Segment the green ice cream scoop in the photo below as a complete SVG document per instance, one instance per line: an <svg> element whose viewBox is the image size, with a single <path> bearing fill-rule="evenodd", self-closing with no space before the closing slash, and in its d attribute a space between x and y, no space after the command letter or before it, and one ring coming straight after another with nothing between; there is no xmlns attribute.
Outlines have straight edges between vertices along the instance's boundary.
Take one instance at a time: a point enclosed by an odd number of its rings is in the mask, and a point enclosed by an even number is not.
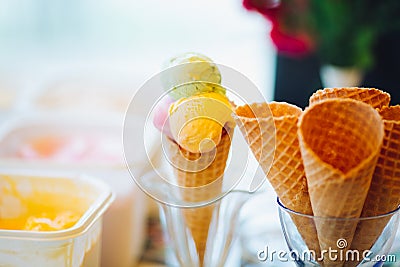
<svg viewBox="0 0 400 267"><path fill-rule="evenodd" d="M221 74L216 64L209 58L201 54L191 52L189 53L181 54L169 60L164 66L169 69L162 73L161 80L164 88L173 99L177 100L181 98L186 98L200 93L215 92L225 95L225 90L222 86L218 86L221 82ZM215 86L211 85L215 83Z"/></svg>

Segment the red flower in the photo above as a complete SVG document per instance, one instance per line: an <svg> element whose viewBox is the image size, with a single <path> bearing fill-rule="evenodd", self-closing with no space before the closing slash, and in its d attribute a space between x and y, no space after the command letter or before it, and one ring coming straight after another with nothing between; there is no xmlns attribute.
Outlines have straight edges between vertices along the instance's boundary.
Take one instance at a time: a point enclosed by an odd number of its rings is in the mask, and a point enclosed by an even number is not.
<svg viewBox="0 0 400 267"><path fill-rule="evenodd" d="M248 10L255 11L263 15L266 19L270 21L272 25L272 29L270 33L271 38L279 53L282 53L294 56L301 56L309 53L315 50L315 43L306 24L307 14L307 9L308 5L306 0L299 0L293 1L289 4L281 1L271 0L243 0L243 6Z"/></svg>

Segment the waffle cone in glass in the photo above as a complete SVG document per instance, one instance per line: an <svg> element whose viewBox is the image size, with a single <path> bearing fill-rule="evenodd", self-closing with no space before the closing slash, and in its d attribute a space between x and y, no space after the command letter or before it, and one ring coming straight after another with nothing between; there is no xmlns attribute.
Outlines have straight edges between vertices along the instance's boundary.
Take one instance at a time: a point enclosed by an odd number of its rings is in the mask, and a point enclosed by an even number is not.
<svg viewBox="0 0 400 267"><path fill-rule="evenodd" d="M223 177L230 149L233 132L233 128L223 128L221 139L213 151L202 153L194 153L186 150L179 146L175 141L168 139L168 143L166 149L169 154L169 158L171 161L177 185L181 187L181 196L184 201L193 203L208 204L201 207L184 209L182 212L184 216L186 225L194 241L199 258L200 265L203 265L204 256L205 252L209 229L215 206L213 203L207 203L211 202L221 195L223 182Z"/></svg>
<svg viewBox="0 0 400 267"><path fill-rule="evenodd" d="M264 103L241 106L236 109L237 120L237 124L245 137L253 153L261 166L269 181L278 196L286 207L297 212L309 215L313 215L304 169L301 156L297 133L297 126L298 118L301 114L302 110L296 106L281 102L274 102L270 103ZM319 253L320 249L315 226L308 218L295 217L294 220L298 230L309 249ZM269 109L271 113L264 112ZM275 140L271 139L275 136Z"/></svg>
<svg viewBox="0 0 400 267"><path fill-rule="evenodd" d="M361 217L367 217L383 215L396 209L400 204L400 115L400 106L383 107L379 112L383 119L385 132L383 143L372 180L371 185L362 213ZM376 241L389 221L390 217L383 220L362 221L358 224L351 248L361 251L370 250L373 245ZM358 262L350 262L345 266L356 266Z"/></svg>
<svg viewBox="0 0 400 267"><path fill-rule="evenodd" d="M383 128L383 122L378 112L369 105L352 99L326 99L306 109L299 120L299 134L300 147L309 188L309 192L314 215L323 219L327 217L338 218L356 218L360 217L369 188L382 143L384 133ZM339 220L333 223L327 224L322 220L315 219L321 250L340 249L346 252L351 244L357 225L357 220ZM324 256L324 266L343 266L343 259L332 260ZM344 239L348 245L344 247L338 247L338 240Z"/></svg>

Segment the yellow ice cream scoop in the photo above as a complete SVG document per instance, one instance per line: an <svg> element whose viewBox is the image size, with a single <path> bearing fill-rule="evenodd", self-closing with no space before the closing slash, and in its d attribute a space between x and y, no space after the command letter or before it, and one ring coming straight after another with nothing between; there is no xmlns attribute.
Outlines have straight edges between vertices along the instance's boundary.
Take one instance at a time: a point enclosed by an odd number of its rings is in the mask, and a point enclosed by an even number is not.
<svg viewBox="0 0 400 267"><path fill-rule="evenodd" d="M222 128L228 124L233 127L235 123L232 117L232 107L227 97L224 95L214 92L207 92L186 98L182 98L171 105L169 112L169 121L172 134L175 140L180 146L189 151L195 153L211 151L220 141L221 138Z"/></svg>

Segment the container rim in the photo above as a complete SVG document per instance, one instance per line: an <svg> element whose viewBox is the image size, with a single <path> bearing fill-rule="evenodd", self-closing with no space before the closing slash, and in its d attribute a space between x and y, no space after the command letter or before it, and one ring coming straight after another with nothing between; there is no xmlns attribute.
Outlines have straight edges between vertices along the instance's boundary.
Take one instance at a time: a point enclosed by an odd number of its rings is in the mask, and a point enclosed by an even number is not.
<svg viewBox="0 0 400 267"><path fill-rule="evenodd" d="M338 221L354 221L358 222L361 221L365 221L385 218L394 215L400 211L400 207L399 205L396 209L384 214L379 215L375 216L365 217L350 218L338 217L325 217L309 215L294 211L290 209L283 205L279 198L280 197L277 197L277 201L279 209L292 215L298 216L314 220Z"/></svg>
<svg viewBox="0 0 400 267"><path fill-rule="evenodd" d="M38 231L16 230L8 230L0 229L0 239L16 239L44 241L69 239L84 234L104 213L115 199L115 194L103 181L87 175L81 175L69 177L60 175L56 176L42 175L37 175L35 172L35 175L29 175L29 177L59 179L73 179L73 180L89 184L102 192L89 207L77 222L75 225L69 228L57 231ZM0 173L1 175L28 176L25 172L8 172L6 173Z"/></svg>

